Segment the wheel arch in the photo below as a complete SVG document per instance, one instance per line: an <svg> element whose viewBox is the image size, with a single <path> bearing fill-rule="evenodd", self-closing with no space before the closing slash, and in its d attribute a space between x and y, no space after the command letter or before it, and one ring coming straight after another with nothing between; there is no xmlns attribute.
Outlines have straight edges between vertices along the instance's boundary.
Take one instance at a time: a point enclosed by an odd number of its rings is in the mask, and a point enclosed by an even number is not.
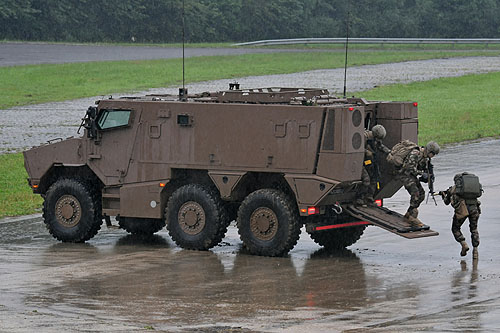
<svg viewBox="0 0 500 333"><path fill-rule="evenodd" d="M104 187L103 183L87 165L76 165L54 164L45 174L40 180L38 191L41 194L45 194L52 184L59 179L64 178L77 178L82 179L98 187L99 191Z"/></svg>

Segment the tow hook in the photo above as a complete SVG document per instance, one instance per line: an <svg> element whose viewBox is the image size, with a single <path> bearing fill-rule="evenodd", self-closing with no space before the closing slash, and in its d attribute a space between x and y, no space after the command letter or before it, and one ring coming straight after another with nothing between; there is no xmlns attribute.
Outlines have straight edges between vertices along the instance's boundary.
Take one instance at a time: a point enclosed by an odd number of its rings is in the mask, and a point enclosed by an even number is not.
<svg viewBox="0 0 500 333"><path fill-rule="evenodd" d="M339 203L338 202L333 205L332 210L338 215L340 215L343 211L343 210Z"/></svg>

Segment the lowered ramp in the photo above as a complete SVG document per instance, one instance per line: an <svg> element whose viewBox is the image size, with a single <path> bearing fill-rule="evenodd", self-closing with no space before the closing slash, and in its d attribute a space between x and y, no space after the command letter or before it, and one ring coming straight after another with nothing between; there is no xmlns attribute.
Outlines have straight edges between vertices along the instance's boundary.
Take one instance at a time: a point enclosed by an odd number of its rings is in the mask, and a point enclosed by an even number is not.
<svg viewBox="0 0 500 333"><path fill-rule="evenodd" d="M343 207L346 212L358 219L363 220L406 238L418 238L432 236L436 236L440 233L430 230L429 226L424 225L423 227L417 229L411 226L409 222L405 219L403 215L383 207L371 206L365 206L367 207L359 206L349 205Z"/></svg>

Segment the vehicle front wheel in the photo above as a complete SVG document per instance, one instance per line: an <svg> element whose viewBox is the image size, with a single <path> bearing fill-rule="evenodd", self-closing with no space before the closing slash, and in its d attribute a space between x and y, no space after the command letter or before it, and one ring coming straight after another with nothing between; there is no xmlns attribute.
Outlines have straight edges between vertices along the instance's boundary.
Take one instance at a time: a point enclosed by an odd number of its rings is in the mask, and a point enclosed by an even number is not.
<svg viewBox="0 0 500 333"><path fill-rule="evenodd" d="M61 241L79 243L87 241L97 234L102 222L100 193L89 184L82 180L78 179L70 179L64 178L56 181L47 191L43 207L43 216L46 226L53 237Z"/></svg>
<svg viewBox="0 0 500 333"><path fill-rule="evenodd" d="M258 255L269 256L282 256L287 254L295 245L299 239L301 226L297 209L291 199L282 192L274 189L262 189L254 192L247 196L239 208L237 221L238 231L241 239L244 245L250 253Z"/></svg>
<svg viewBox="0 0 500 333"><path fill-rule="evenodd" d="M205 186L197 184L190 184L181 187L174 192L169 200L166 210L167 224L167 228L171 237L177 245L185 249L200 250L207 250L217 245L225 235L229 221L223 203L218 194L215 190Z"/></svg>

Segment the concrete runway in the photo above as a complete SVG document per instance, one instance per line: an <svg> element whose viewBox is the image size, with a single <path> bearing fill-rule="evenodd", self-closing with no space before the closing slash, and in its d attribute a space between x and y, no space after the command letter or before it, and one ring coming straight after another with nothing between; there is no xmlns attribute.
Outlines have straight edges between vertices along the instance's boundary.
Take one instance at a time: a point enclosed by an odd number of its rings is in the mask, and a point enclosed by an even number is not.
<svg viewBox="0 0 500 333"><path fill-rule="evenodd" d="M80 62L103 61L139 60L182 58L182 48L176 47L146 46L126 46L104 45L76 44L32 43L0 43L0 67L7 66L15 66L37 64L54 64ZM185 57L225 55L234 55L254 53L300 52L305 52L308 50L275 49L267 48L195 48L187 47L185 50Z"/></svg>
<svg viewBox="0 0 500 333"><path fill-rule="evenodd" d="M491 332L500 330L500 232L499 224L500 168L496 160L500 153L500 139L446 147L434 160L436 172L436 189L444 189L451 185L454 173L467 170L479 175L485 190L479 226L481 240L479 260L473 263L470 252L466 258L459 257L460 245L454 241L450 231L452 210L438 199L438 207L430 202L421 206L421 219L441 234L435 237L408 240L372 226L367 229L361 239L347 250L336 253L325 253L303 232L297 245L286 258L270 258L247 255L239 249L241 245L235 226L231 226L221 245L208 252L187 251L177 248L164 229L150 239L132 237L121 230L104 228L87 244L62 244L51 238L39 217L0 221L0 331L14 332L67 330L78 331L141 331L149 328L171 332L398 332L419 331L442 332ZM404 190L386 202L386 207L404 213L409 198ZM464 225L464 233L470 243L470 233Z"/></svg>

